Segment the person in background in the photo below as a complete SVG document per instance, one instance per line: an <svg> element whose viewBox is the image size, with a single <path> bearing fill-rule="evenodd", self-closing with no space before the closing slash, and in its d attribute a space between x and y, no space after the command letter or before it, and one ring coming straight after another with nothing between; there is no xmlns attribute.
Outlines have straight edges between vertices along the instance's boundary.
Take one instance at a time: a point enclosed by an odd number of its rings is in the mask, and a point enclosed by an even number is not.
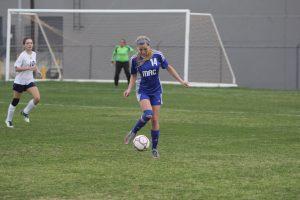
<svg viewBox="0 0 300 200"><path fill-rule="evenodd" d="M115 65L115 69L114 82L115 86L118 86L119 80L119 76L122 69L123 68L127 79L128 85L130 80L129 63L129 59L131 54L133 54L134 50L133 48L126 44L126 40L125 39L121 39L119 43L119 45L116 45L112 53L112 56L111 63Z"/></svg>

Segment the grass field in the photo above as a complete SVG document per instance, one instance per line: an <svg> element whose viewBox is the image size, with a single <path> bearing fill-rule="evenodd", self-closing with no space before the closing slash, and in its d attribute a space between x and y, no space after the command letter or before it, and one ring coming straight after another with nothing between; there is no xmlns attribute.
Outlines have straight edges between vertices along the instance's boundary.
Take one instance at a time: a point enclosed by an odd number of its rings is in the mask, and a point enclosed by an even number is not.
<svg viewBox="0 0 300 200"><path fill-rule="evenodd" d="M161 134L159 146L161 157L156 160L151 157L150 151L140 152L135 151L132 146L123 145L123 136L130 129L141 114L133 92L127 100L122 97L125 84L116 89L110 84L45 82L38 84L42 97L40 105L31 113L31 124L25 124L19 113L29 99L29 94L24 96L17 108L14 120L15 129L9 129L4 126L7 107L11 99L11 84L1 84L0 116L0 199L184 199L271 199L300 199L300 93L295 91L254 90L237 88L225 89L183 88L179 86L164 86L164 104L161 110ZM140 133L149 136L150 125L147 125Z"/></svg>

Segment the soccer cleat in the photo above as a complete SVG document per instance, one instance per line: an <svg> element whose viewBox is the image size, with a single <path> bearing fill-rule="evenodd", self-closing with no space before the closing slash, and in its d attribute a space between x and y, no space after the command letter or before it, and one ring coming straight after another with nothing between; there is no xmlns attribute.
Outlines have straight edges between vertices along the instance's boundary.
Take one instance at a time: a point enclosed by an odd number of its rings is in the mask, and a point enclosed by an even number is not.
<svg viewBox="0 0 300 200"><path fill-rule="evenodd" d="M159 154L157 149L152 149L152 154L153 158L159 158Z"/></svg>
<svg viewBox="0 0 300 200"><path fill-rule="evenodd" d="M11 121L5 121L6 124L8 128L14 128L14 127Z"/></svg>
<svg viewBox="0 0 300 200"><path fill-rule="evenodd" d="M24 118L24 121L28 123L30 122L29 118L29 114L27 114L22 111L21 110L21 114Z"/></svg>
<svg viewBox="0 0 300 200"><path fill-rule="evenodd" d="M130 141L133 140L134 136L135 138L136 133L135 133L131 131L125 136L124 141L125 144L129 144Z"/></svg>

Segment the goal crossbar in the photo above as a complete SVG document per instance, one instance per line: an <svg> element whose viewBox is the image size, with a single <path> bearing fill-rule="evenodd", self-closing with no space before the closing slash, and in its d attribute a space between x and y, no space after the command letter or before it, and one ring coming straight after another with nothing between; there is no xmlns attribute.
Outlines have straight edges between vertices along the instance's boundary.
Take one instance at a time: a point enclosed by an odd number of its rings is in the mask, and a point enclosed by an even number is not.
<svg viewBox="0 0 300 200"><path fill-rule="evenodd" d="M27 12L30 13L186 13L191 11L188 9L135 9L137 10L129 9L82 9L8 9L8 12L13 13Z"/></svg>

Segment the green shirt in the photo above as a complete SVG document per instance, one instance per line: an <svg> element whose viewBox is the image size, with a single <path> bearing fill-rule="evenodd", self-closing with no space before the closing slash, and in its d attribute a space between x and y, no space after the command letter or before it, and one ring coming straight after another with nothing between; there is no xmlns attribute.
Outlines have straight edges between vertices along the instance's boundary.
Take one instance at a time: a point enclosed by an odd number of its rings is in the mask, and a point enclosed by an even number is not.
<svg viewBox="0 0 300 200"><path fill-rule="evenodd" d="M114 49L112 53L112 61L126 62L129 61L130 57L129 59L130 53L134 52L134 49L132 48L128 45L127 45L123 47L122 47L118 45L114 48Z"/></svg>

